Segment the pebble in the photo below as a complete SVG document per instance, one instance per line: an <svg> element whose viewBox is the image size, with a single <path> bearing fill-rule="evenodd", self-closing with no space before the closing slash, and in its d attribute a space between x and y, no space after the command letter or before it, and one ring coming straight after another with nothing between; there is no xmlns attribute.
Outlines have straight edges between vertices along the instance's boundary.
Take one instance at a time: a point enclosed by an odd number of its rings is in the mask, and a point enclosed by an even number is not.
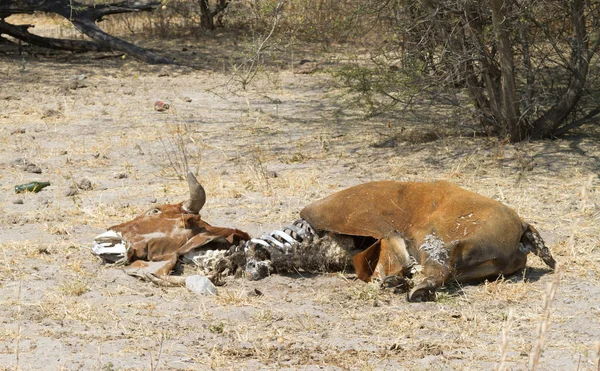
<svg viewBox="0 0 600 371"><path fill-rule="evenodd" d="M38 166L34 164L30 164L26 166L24 170L27 172L31 173L40 174L42 173L42 169Z"/></svg>
<svg viewBox="0 0 600 371"><path fill-rule="evenodd" d="M77 187L73 186L70 186L65 192L65 196L70 197L77 195L79 191Z"/></svg>
<svg viewBox="0 0 600 371"><path fill-rule="evenodd" d="M242 292L242 296L247 297L258 297L263 296L263 294L260 290L256 289L246 289Z"/></svg>
<svg viewBox="0 0 600 371"><path fill-rule="evenodd" d="M93 188L92 184L90 180L86 178L84 178L77 184L78 188L85 191L90 190Z"/></svg>
<svg viewBox="0 0 600 371"><path fill-rule="evenodd" d="M156 101L154 105L154 109L159 112L163 112L169 109L170 108L169 104L166 103L162 101Z"/></svg>
<svg viewBox="0 0 600 371"><path fill-rule="evenodd" d="M13 204L18 204L20 205L24 203L23 199L15 199L14 201L13 199Z"/></svg>
<svg viewBox="0 0 600 371"><path fill-rule="evenodd" d="M20 158L13 161L12 160L12 165L24 171L31 173L41 174L42 172L41 168L33 163L24 158Z"/></svg>

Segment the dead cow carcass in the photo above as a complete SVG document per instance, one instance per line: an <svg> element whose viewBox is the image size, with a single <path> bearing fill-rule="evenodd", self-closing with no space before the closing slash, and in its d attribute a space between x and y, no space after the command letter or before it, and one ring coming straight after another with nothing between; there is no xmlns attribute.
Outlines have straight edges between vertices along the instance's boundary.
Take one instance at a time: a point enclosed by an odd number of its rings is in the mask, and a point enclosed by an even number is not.
<svg viewBox="0 0 600 371"><path fill-rule="evenodd" d="M512 274L525 267L528 253L532 252L541 258L549 267L554 268L556 263L538 232L511 209L499 202L461 188L447 181L423 182L378 181L352 187L315 202L303 209L300 214L304 221L296 223L282 233L276 231L260 239L252 240L246 268L252 278L262 276L259 268L263 260L279 256L302 256L311 245L302 235L314 230L321 237L333 236L336 243L342 239L342 249L351 259L358 277L365 281L376 279L408 288L416 266L421 266L422 279L408 292L408 300L413 301L433 300L437 289L452 278L463 282ZM293 247L293 253L280 253L282 247ZM302 268L302 262L293 257L295 268ZM289 236L304 243L288 244ZM278 270L280 265L272 263L270 269ZM299 229L305 222L310 226Z"/></svg>
<svg viewBox="0 0 600 371"><path fill-rule="evenodd" d="M177 204L168 204L156 206L130 221L110 227L108 231L96 237L91 251L108 262L128 265L126 272L159 284L175 281L168 277L180 258L192 261L207 271L212 271L220 256L232 246L250 239L249 235L237 229L214 227L203 221L199 213L206 201L206 193L191 172L187 174L190 193L190 200ZM177 284L183 284L178 280Z"/></svg>

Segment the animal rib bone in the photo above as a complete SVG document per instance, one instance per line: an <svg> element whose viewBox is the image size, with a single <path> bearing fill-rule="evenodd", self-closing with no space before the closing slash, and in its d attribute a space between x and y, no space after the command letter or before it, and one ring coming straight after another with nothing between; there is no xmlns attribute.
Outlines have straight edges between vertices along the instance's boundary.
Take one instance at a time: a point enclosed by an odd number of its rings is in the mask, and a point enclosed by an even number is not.
<svg viewBox="0 0 600 371"><path fill-rule="evenodd" d="M243 254L238 247L236 252L231 253L238 256L243 255L239 263L243 263L243 267L246 277L251 280L258 280L275 271L280 272L303 270L320 272L335 270L342 270L347 267L351 266L354 243L352 237L330 234L318 235L313 227L302 218L280 230L275 230L258 238L251 239L243 247Z"/></svg>

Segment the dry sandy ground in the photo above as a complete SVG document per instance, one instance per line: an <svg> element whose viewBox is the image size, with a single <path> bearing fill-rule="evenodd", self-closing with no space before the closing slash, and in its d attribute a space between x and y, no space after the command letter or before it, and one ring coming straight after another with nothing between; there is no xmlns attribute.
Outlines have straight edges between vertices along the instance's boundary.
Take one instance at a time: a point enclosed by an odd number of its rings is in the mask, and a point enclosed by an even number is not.
<svg viewBox="0 0 600 371"><path fill-rule="evenodd" d="M482 137L469 137L466 126L461 129L462 136L448 134L443 112L397 119L365 119L346 106L328 74L296 75L287 68L262 75L245 91L226 85L230 75L177 67L153 67L126 60L112 59L94 60L90 56L0 57L0 369L47 370L171 370L239 369L478 370L499 366L526 371L537 343L543 341L539 370L593 370L600 336L600 198L597 175L600 168L599 130L585 129L592 135L513 145ZM202 215L211 224L241 228L255 235L294 221L303 205L347 186L378 179L417 180L445 179L508 204L539 229L565 271L561 279L532 256L525 274L471 286L452 285L439 293L437 303L408 304L403 297L356 280L351 274L273 276L258 282L230 279L216 297L198 297L183 288L159 288L102 265L88 250L93 237L109 226L127 220L158 202L178 202L186 197L186 184L175 176L183 147L191 169L197 171L210 196ZM53 185L36 194L15 195L12 186L33 180L49 180ZM67 189L86 177L94 188L67 197ZM40 167L42 174L32 174L12 164L21 157ZM152 108L160 98L172 107L162 114ZM555 298L545 307L548 285L557 289ZM255 287L265 294L256 298L246 293ZM540 336L539 323L547 329Z"/></svg>

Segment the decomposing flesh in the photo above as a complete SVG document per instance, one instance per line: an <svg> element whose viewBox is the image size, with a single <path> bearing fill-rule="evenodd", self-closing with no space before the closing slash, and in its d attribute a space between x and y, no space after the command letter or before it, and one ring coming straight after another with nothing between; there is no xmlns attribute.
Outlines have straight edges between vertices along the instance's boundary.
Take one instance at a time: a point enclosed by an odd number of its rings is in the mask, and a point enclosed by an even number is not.
<svg viewBox="0 0 600 371"><path fill-rule="evenodd" d="M114 260L119 257L130 265L129 271L155 281L156 277L166 278L179 259L195 262L214 278L222 274L242 274L255 281L275 272L309 271L314 272L353 270L362 281L378 280L385 284L408 290L408 299L413 301L434 300L436 290L450 280L467 281L509 275L524 268L530 251L539 257L552 269L556 263L541 237L534 227L520 218L515 211L499 202L461 188L449 182L408 182L382 181L366 183L343 190L311 204L300 212L302 219L283 229L251 240L247 234L236 229L213 227L202 221L198 213L205 201L204 191L192 175L190 181L191 196L188 202L176 205L161 205L129 222L111 227L103 245L101 241L96 245ZM418 278L413 286L411 279L418 271Z"/></svg>
<svg viewBox="0 0 600 371"><path fill-rule="evenodd" d="M549 267L554 268L556 263L541 237L534 227L524 221L510 208L499 202L461 188L449 182L443 181L422 183L412 182L378 181L359 185L339 192L309 205L301 211L302 223L306 223L318 238L308 241L300 240L289 253L277 246L248 242L245 253L249 278L261 278L270 270L306 269L310 270L327 269L327 263L320 267L309 258L317 251L326 255L332 241L342 240L346 243L332 245L346 259L351 258L357 276L364 281L378 280L392 282L406 288L412 286L406 282L418 270L421 278L407 295L410 301L433 300L437 289L452 279L462 282L513 274L525 267L528 253L532 252L543 260ZM318 249L313 246L313 241L319 241ZM342 268L334 263L333 268ZM277 239L284 245L283 239Z"/></svg>

